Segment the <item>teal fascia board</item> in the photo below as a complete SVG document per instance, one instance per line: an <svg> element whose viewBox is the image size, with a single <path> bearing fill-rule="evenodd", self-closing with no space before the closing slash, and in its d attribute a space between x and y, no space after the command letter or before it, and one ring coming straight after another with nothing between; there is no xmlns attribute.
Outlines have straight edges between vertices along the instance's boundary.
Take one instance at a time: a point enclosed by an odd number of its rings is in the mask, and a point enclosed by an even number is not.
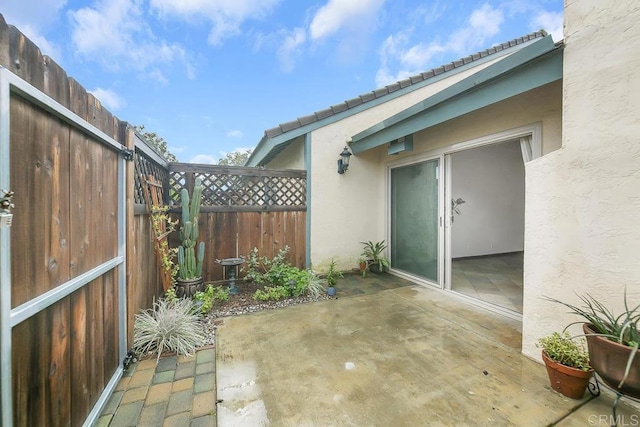
<svg viewBox="0 0 640 427"><path fill-rule="evenodd" d="M354 154L360 153L422 130L552 82L562 79L562 49L556 47L549 35L538 41L461 81L352 137L351 148Z"/></svg>
<svg viewBox="0 0 640 427"><path fill-rule="evenodd" d="M311 257L310 253L311 243L311 221L312 217L311 202L311 160L311 134L308 132L305 136L304 145L304 158L306 173L306 222L305 226L306 228L305 245L306 243L305 263L307 268L311 268Z"/></svg>
<svg viewBox="0 0 640 427"><path fill-rule="evenodd" d="M398 154L405 151L413 151L413 133L390 143L387 151L389 155L393 155Z"/></svg>
<svg viewBox="0 0 640 427"><path fill-rule="evenodd" d="M287 143L300 136L311 132L317 129L344 119L350 116L361 112L402 96L419 89L455 75L459 73L482 64L513 53L513 49L518 49L523 50L540 42L548 38L551 41L550 35L541 39L537 39L501 51L452 69L443 73L417 83L408 86L388 94L317 121L283 133L272 138L263 137L244 166L258 166L263 164L270 160L269 156L275 148L282 144Z"/></svg>

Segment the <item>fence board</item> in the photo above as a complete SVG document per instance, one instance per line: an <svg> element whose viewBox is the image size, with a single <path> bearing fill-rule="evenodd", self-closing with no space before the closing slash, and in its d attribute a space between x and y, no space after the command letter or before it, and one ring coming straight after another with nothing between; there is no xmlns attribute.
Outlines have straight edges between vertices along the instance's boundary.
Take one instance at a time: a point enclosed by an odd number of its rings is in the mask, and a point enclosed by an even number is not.
<svg viewBox="0 0 640 427"><path fill-rule="evenodd" d="M11 140L17 142L11 145L11 163L20 166L11 168L11 179L16 207L20 210L20 215L14 215L14 225L12 235L12 257L21 261L12 263L12 307L19 305L61 284L69 278L68 218L64 208L69 200L68 180L65 176L69 166L69 152L68 129L59 122L43 111L30 105L20 97L12 96L10 134Z"/></svg>
<svg viewBox="0 0 640 427"><path fill-rule="evenodd" d="M88 388L81 385L86 384L89 377L88 372L89 359L88 344L90 336L87 331L87 318L88 314L86 308L89 290L84 287L75 292L70 296L71 304L71 327L73 339L71 343L70 356L70 360L73 370L71 401L74 407L72 413L72 425L80 425L90 410L88 395Z"/></svg>

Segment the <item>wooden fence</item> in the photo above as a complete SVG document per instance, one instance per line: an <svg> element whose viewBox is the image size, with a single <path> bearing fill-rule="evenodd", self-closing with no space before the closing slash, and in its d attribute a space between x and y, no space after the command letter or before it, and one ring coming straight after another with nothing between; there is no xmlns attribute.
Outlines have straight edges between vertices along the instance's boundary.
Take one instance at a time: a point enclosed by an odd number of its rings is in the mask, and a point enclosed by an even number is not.
<svg viewBox="0 0 640 427"><path fill-rule="evenodd" d="M140 173L136 173L137 181L134 188L141 187L140 175L151 174L158 181L167 183L168 187L164 193L175 219L179 219L180 191L185 188L191 194L196 178L200 178L204 185L201 213L199 219L200 240L206 243L203 277L206 283L224 279L224 269L216 263L216 259L246 256L253 248L257 248L261 256L272 257L288 245L290 249L287 256L289 262L301 268L306 266L306 172L294 170L273 170L235 166L201 165L182 163L169 163L165 170L160 163L137 149L136 167L140 169ZM137 213L146 213L143 204L142 192L136 193ZM170 247L177 247L180 243L177 231L169 239Z"/></svg>
<svg viewBox="0 0 640 427"><path fill-rule="evenodd" d="M42 56L36 46L14 28L7 26L0 15L0 64L7 69L0 70L0 97L3 109L0 142L3 160L0 187L6 184L15 192L12 227L1 230L3 258L1 270L11 272L9 284L2 273L2 370L0 377L2 388L2 425L31 426L82 425L108 396L109 384L115 382L124 351L121 328L124 324L124 311L120 306L125 276L123 249L120 244L123 235L124 161L120 151L126 139L127 124L114 117L49 58Z"/></svg>
<svg viewBox="0 0 640 427"><path fill-rule="evenodd" d="M214 259L245 255L256 246L262 255L272 256L287 245L291 247L288 259L297 266L305 267L306 181L305 172L179 164L169 164L146 146L128 124L115 118L89 93L15 28L7 25L0 14L0 188L15 191L12 227L0 227L0 424L22 426L81 425L96 419L122 374L122 362L127 349L132 345L133 317L141 309L149 308L162 291L155 255L149 217L142 199L140 174L152 175L166 187L165 199L177 209L179 189L190 186L199 175L208 186L199 222L202 238L207 244L204 281L222 280L222 270Z"/></svg>

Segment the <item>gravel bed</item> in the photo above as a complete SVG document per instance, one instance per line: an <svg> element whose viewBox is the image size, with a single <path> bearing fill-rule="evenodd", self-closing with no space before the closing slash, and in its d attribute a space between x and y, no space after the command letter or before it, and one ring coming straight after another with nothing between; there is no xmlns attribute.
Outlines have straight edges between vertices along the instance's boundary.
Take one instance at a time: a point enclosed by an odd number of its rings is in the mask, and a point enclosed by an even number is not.
<svg viewBox="0 0 640 427"><path fill-rule="evenodd" d="M295 298L290 298L277 301L267 301L263 302L254 300L252 297L256 289L262 288L260 286L249 283L238 283L239 295L230 295L229 300L221 304L215 305L210 312L203 319L203 328L205 335L206 345L215 345L215 331L218 325L222 323L224 317L234 316L258 312L266 310L282 308L300 304L326 300L330 298L325 293L316 298L306 295Z"/></svg>

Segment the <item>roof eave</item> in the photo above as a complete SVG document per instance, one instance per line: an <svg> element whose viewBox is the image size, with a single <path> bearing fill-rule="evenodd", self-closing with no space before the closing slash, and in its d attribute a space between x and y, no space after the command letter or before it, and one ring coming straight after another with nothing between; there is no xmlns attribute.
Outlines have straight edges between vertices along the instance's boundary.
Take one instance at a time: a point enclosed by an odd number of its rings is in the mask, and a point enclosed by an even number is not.
<svg viewBox="0 0 640 427"><path fill-rule="evenodd" d="M551 36L547 36L501 60L420 102L352 136L351 148L353 153L357 154L409 135L418 130L424 129L485 106L481 103L476 104L470 103L457 111L450 108L447 112L439 111L438 117L433 116L431 122L423 120L425 115L452 100L461 98L466 94L488 85L502 78L553 51L561 51L563 46L554 44ZM553 67L548 74L527 82L521 89L538 87L548 81L561 78L562 63L561 58L549 66ZM507 91L503 94L498 93L482 102L499 102L501 96L506 96Z"/></svg>

